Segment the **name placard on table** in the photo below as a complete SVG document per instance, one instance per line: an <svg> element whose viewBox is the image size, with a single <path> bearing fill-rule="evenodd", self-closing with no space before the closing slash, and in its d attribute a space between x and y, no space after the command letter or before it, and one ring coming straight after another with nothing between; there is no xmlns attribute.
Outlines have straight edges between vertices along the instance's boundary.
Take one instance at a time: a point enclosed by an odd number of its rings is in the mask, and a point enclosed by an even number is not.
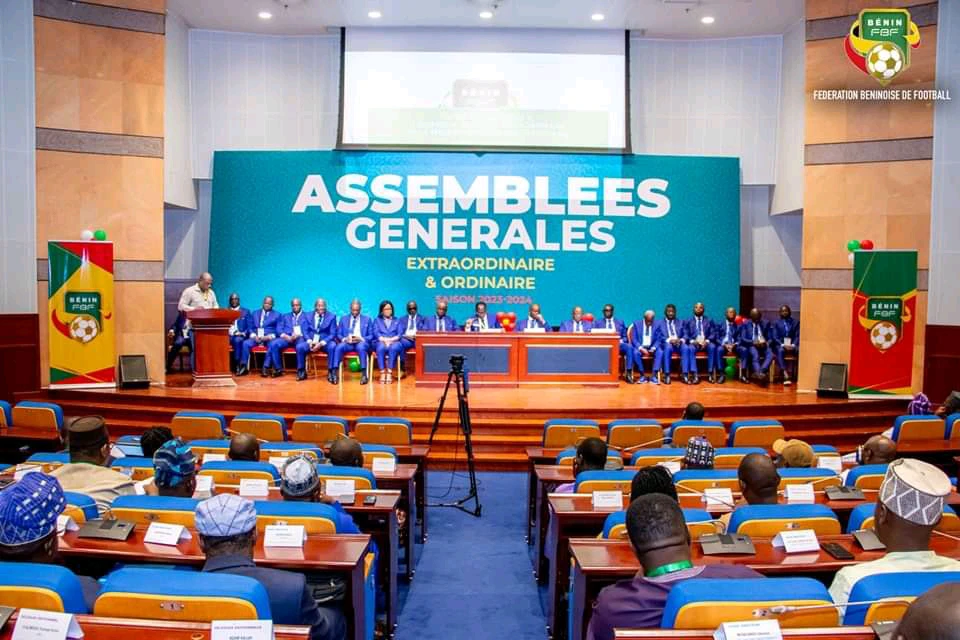
<svg viewBox="0 0 960 640"><path fill-rule="evenodd" d="M786 553L819 552L820 546L816 535L813 530L793 530L780 532L772 541L773 546L779 548L783 548Z"/></svg>
<svg viewBox="0 0 960 640"><path fill-rule="evenodd" d="M325 481L324 492L325 494L335 498L348 498L353 499L356 491L356 483L354 480L342 479L328 479Z"/></svg>
<svg viewBox="0 0 960 640"><path fill-rule="evenodd" d="M211 622L211 640L273 640L273 622L269 620L222 620Z"/></svg>
<svg viewBox="0 0 960 640"><path fill-rule="evenodd" d="M196 480L195 489L193 497L196 498L206 498L211 497L214 486L213 477L205 475L196 475Z"/></svg>
<svg viewBox="0 0 960 640"><path fill-rule="evenodd" d="M394 473L396 470L396 459L392 457L377 457L372 459L372 471L375 473Z"/></svg>
<svg viewBox="0 0 960 640"><path fill-rule="evenodd" d="M246 478L240 480L239 491L239 495L243 497L269 497L269 485L267 480L263 479L250 479Z"/></svg>
<svg viewBox="0 0 960 640"><path fill-rule="evenodd" d="M785 488L787 502L793 504L813 504L815 501L815 492L812 483L788 485Z"/></svg>
<svg viewBox="0 0 960 640"><path fill-rule="evenodd" d="M218 453L205 453L202 459L202 463L215 462L221 462L226 461L226 454Z"/></svg>
<svg viewBox="0 0 960 640"><path fill-rule="evenodd" d="M703 499L708 507L713 506L727 507L732 508L735 504L731 489L727 488L705 488Z"/></svg>
<svg viewBox="0 0 960 640"><path fill-rule="evenodd" d="M817 464L818 468L828 469L837 473L842 473L843 469L843 459L839 456L819 456Z"/></svg>
<svg viewBox="0 0 960 640"><path fill-rule="evenodd" d="M185 527L181 525L154 522L149 525L144 538L145 543L175 546L181 541L189 540L191 536L190 532Z"/></svg>
<svg viewBox="0 0 960 640"><path fill-rule="evenodd" d="M63 640L67 638L83 638L84 634L73 614L37 610L26 608L21 608L11 638L15 640Z"/></svg>
<svg viewBox="0 0 960 640"><path fill-rule="evenodd" d="M266 525L264 536L264 547L302 548L307 536L304 525L276 525Z"/></svg>
<svg viewBox="0 0 960 640"><path fill-rule="evenodd" d="M592 506L597 509L607 509L620 510L623 506L623 494L619 491L614 490L612 491L594 491L592 494Z"/></svg>
<svg viewBox="0 0 960 640"><path fill-rule="evenodd" d="M777 620L757 620L753 621L732 622L722 623L713 636L714 640L782 640L782 634Z"/></svg>

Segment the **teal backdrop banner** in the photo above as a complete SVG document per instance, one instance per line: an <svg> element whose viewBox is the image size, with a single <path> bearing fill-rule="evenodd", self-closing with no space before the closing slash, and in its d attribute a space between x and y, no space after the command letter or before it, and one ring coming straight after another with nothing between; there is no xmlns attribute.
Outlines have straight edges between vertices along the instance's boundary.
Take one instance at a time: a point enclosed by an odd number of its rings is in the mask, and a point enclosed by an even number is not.
<svg viewBox="0 0 960 640"><path fill-rule="evenodd" d="M437 299L447 299L452 314L460 323L478 301L487 301L490 312L515 310L520 316L530 301L540 302L545 317L555 326L568 317L574 304L599 317L603 303L615 303L618 317L631 321L652 307L660 318L665 303L676 303L680 317L689 317L694 301L704 301L709 316L719 319L725 306L738 304L740 251L739 162L736 158L573 154L455 153L315 151L292 152L222 151L214 156L209 266L220 298L236 290L245 306L255 310L265 294L273 295L278 311L288 312L290 299L299 296L307 310L321 296L338 316L346 312L352 298L360 298L368 315L375 315L380 300L391 299L400 315L406 300L417 299L422 314L430 314Z"/></svg>

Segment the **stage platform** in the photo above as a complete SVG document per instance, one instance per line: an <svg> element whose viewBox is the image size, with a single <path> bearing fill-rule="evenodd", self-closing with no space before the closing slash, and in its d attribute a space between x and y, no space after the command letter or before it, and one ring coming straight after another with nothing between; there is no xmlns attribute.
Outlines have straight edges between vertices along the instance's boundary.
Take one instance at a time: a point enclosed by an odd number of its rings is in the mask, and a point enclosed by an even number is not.
<svg viewBox="0 0 960 640"><path fill-rule="evenodd" d="M852 449L869 435L891 426L894 417L905 411L905 402L891 400L857 401L826 399L775 384L765 388L733 382L688 386L676 381L670 385L620 385L614 388L537 386L518 388L472 388L469 395L477 458L481 468L526 470L525 447L540 445L543 421L559 417L596 419L604 426L612 419L650 417L668 423L679 418L685 404L695 400L707 406L707 417L728 421L739 418L775 418L784 423L789 435ZM442 389L417 387L412 376L390 385L381 385L375 380L363 387L354 373L336 387L317 377L298 383L294 375L265 379L255 373L238 379L236 388L193 389L189 374L168 375L166 384L138 390L44 390L29 397L57 402L68 416L95 414L106 416L113 435L135 434L152 425L168 424L173 414L182 409L218 410L229 418L240 412L257 411L282 414L288 418L306 414L337 415L351 420L368 415L405 417L413 422L415 443L427 443ZM456 431L456 397L451 392L430 455L431 468L441 468L463 460L462 437Z"/></svg>

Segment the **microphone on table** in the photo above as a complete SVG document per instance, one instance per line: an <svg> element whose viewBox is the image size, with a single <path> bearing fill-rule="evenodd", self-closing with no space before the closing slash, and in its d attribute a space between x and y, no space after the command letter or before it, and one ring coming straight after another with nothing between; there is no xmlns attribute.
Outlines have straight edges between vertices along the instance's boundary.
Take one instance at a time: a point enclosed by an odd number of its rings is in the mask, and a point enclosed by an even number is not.
<svg viewBox="0 0 960 640"><path fill-rule="evenodd" d="M852 601L841 603L810 605L773 605L769 607L763 607L755 609L751 612L754 618L769 618L800 611L806 611L826 609L839 609L854 606L864 606L876 604L887 604L894 603L908 605L914 600L905 598L883 598L874 600Z"/></svg>
<svg viewBox="0 0 960 640"><path fill-rule="evenodd" d="M683 483L675 483L675 487L683 489L688 492L698 495L702 497L707 498L706 494L702 492L682 484ZM710 495L709 499L734 509L738 506L737 505L715 497L711 496Z"/></svg>
<svg viewBox="0 0 960 640"><path fill-rule="evenodd" d="M792 483L795 484L805 484L816 485L823 482L836 480L839 476L835 475L833 476L826 476L810 482L806 483ZM786 491L786 487L782 490L778 490L778 495L785 495Z"/></svg>
<svg viewBox="0 0 960 640"><path fill-rule="evenodd" d="M931 532L936 535L960 542L960 537L955 536L935 529Z"/></svg>

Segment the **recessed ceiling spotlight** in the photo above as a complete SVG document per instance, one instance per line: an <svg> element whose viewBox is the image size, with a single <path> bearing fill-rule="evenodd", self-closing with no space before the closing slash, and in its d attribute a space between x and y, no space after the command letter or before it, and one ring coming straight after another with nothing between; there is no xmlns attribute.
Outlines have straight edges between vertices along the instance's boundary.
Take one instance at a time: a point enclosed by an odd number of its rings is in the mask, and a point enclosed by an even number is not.
<svg viewBox="0 0 960 640"><path fill-rule="evenodd" d="M479 17L486 20L487 19L492 19L493 15L494 15L492 11L486 10L479 12Z"/></svg>
<svg viewBox="0 0 960 640"><path fill-rule="evenodd" d="M382 17L382 13L377 10L373 10L367 13L368 17L372 19L378 19Z"/></svg>
<svg viewBox="0 0 960 640"><path fill-rule="evenodd" d="M595 13L591 15L591 19L594 21L603 21L605 18L604 14L600 13Z"/></svg>
<svg viewBox="0 0 960 640"><path fill-rule="evenodd" d="M271 13L267 11L261 11L258 13L258 17L263 20L268 20L272 18L273 17L272 13Z"/></svg>
<svg viewBox="0 0 960 640"><path fill-rule="evenodd" d="M701 22L706 25L714 24L715 20L716 19L712 16L704 16L701 18Z"/></svg>

